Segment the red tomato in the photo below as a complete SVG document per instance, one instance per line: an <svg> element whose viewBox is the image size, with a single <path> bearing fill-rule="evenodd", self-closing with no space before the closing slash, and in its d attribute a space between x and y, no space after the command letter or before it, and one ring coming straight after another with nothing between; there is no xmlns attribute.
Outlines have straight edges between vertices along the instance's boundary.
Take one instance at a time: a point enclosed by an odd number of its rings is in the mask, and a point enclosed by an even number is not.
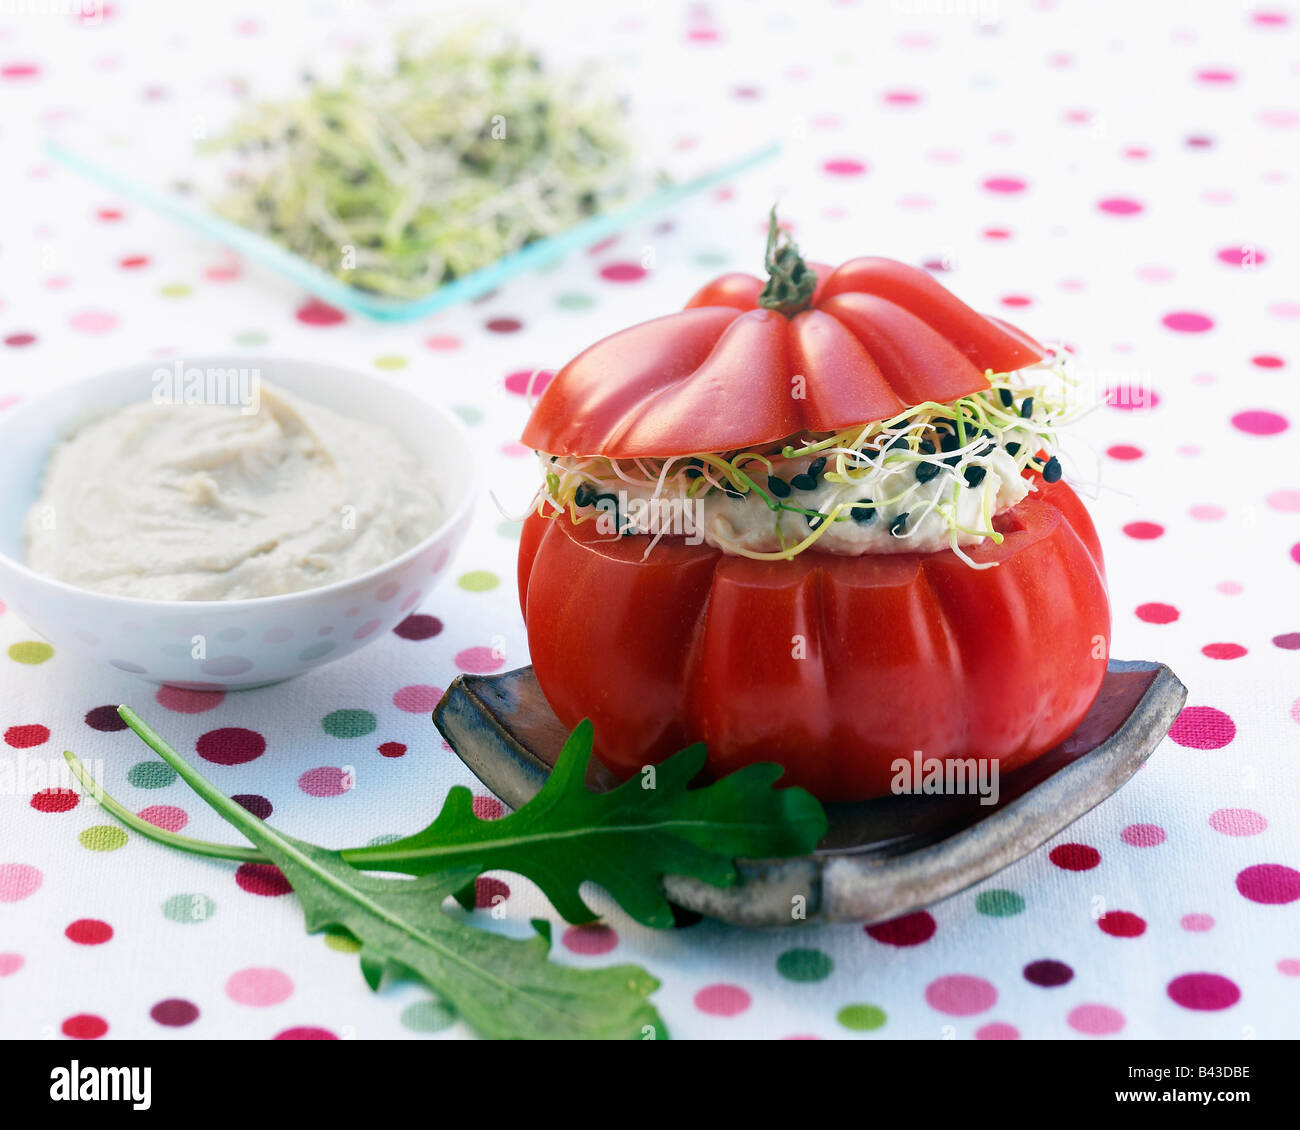
<svg viewBox="0 0 1300 1130"><path fill-rule="evenodd" d="M696 740L707 742L709 770L718 775L755 761L778 761L787 767L783 783L802 785L824 800L852 800L888 794L897 758L997 758L1004 772L1027 762L1069 736L1093 702L1106 669L1109 611L1100 546L1087 512L1069 486L1036 480L1037 491L995 521L1004 543L987 542L966 550L976 562L996 561L995 569L974 570L950 552L837 556L809 550L790 561L755 561L665 537L644 561L645 537L605 540L591 521L574 526L568 517L527 519L519 557L519 588L536 676L557 717L569 728L585 717L593 719L598 757L624 777Z"/></svg>
<svg viewBox="0 0 1300 1130"><path fill-rule="evenodd" d="M972 310L923 271L887 258L852 259L835 269L811 264L819 280L808 308L790 315L757 306L763 281L745 274L724 275L698 292L683 311L627 328L591 346L561 369L544 392L521 438L528 446L552 455L662 457L732 450L814 433L830 433L887 418L926 400L944 403L988 388L985 371L1010 372L1043 359L1044 348L1016 328Z"/></svg>

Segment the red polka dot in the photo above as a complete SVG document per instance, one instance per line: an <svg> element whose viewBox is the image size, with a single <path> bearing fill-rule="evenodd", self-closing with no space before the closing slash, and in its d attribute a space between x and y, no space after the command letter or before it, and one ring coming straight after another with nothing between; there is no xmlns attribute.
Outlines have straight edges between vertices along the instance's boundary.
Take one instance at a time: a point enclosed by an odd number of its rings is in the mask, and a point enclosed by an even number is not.
<svg viewBox="0 0 1300 1130"><path fill-rule="evenodd" d="M1235 885L1242 895L1253 902L1269 905L1279 905L1293 902L1300 898L1300 872L1283 864L1255 864L1244 869L1236 876Z"/></svg>
<svg viewBox="0 0 1300 1130"><path fill-rule="evenodd" d="M284 1030L273 1036L273 1040L336 1040L340 1038L331 1031L325 1028L310 1026L296 1026Z"/></svg>
<svg viewBox="0 0 1300 1130"><path fill-rule="evenodd" d="M240 727L224 727L207 732L200 736L196 743L197 753L205 760L216 764L229 766L247 763L261 756L267 747L263 736L255 731Z"/></svg>
<svg viewBox="0 0 1300 1130"><path fill-rule="evenodd" d="M402 743L394 741L381 743L378 747L378 751L383 756L387 758L399 758L405 755L407 751L407 746Z"/></svg>
<svg viewBox="0 0 1300 1130"><path fill-rule="evenodd" d="M1135 611L1136 616L1142 621L1153 624L1167 624L1179 620L1180 612L1175 606L1158 602L1150 602L1139 605Z"/></svg>
<svg viewBox="0 0 1300 1130"><path fill-rule="evenodd" d="M62 1033L70 1039L98 1039L108 1032L109 1024L101 1018L92 1014L79 1014L65 1019L61 1026Z"/></svg>
<svg viewBox="0 0 1300 1130"><path fill-rule="evenodd" d="M80 798L78 792L72 788L60 787L54 787L38 791L31 799L30 806L37 811L45 813L60 813L69 811L77 806Z"/></svg>
<svg viewBox="0 0 1300 1130"><path fill-rule="evenodd" d="M545 389L555 375L554 371L546 370L520 370L507 375L504 381L504 385L507 391L520 395L537 397Z"/></svg>
<svg viewBox="0 0 1300 1130"><path fill-rule="evenodd" d="M423 614L414 614L401 621L392 631L402 639L417 641L433 638L443 631L443 623L435 616Z"/></svg>
<svg viewBox="0 0 1300 1130"><path fill-rule="evenodd" d="M1050 861L1059 868L1071 871L1086 871L1097 867L1102 857L1098 850L1088 845L1076 843L1068 843L1055 846L1049 854Z"/></svg>
<svg viewBox="0 0 1300 1130"><path fill-rule="evenodd" d="M480 876L475 879L475 907L481 909L489 909L510 897L511 893L509 885L501 879L487 876Z"/></svg>
<svg viewBox="0 0 1300 1130"><path fill-rule="evenodd" d="M1123 197L1113 197L1100 200L1097 206L1099 210L1111 215L1124 216L1139 214L1144 210L1144 206L1137 200Z"/></svg>
<svg viewBox="0 0 1300 1130"><path fill-rule="evenodd" d="M96 211L96 217L103 222L116 222L123 219L124 214L121 210L113 208L102 208Z"/></svg>
<svg viewBox="0 0 1300 1130"><path fill-rule="evenodd" d="M511 317L496 317L485 322L485 328L490 332L504 334L517 332L523 328L523 322L517 318Z"/></svg>
<svg viewBox="0 0 1300 1130"><path fill-rule="evenodd" d="M1147 925L1144 919L1137 915L1126 911L1112 911L1101 916L1098 920L1098 926L1105 933L1113 937L1122 938L1132 938L1140 936L1146 931Z"/></svg>
<svg viewBox="0 0 1300 1130"><path fill-rule="evenodd" d="M927 1002L933 1009L947 1015L960 1016L973 1015L993 1007L998 997L996 988L987 980L969 975L958 974L941 977L928 984L924 994Z"/></svg>
<svg viewBox="0 0 1300 1130"><path fill-rule="evenodd" d="M483 795L475 795L472 801L472 810L475 816L482 820L497 820L505 814L505 806L495 797Z"/></svg>
<svg viewBox="0 0 1300 1130"><path fill-rule="evenodd" d="M315 298L309 300L297 309L295 313L297 320L306 325L322 327L336 325L346 320L346 313Z"/></svg>
<svg viewBox="0 0 1300 1130"><path fill-rule="evenodd" d="M1247 653L1247 649L1239 644L1226 643L1213 643L1205 645L1201 650L1206 657L1218 660L1229 660L1244 657Z"/></svg>
<svg viewBox="0 0 1300 1130"><path fill-rule="evenodd" d="M157 1023L166 1027L184 1027L194 1022L199 1016L199 1008L188 1000L173 998L158 1002L150 1010L150 1017Z"/></svg>
<svg viewBox="0 0 1300 1130"><path fill-rule="evenodd" d="M26 724L8 727L4 733L4 742L12 747L20 749L33 747L43 744L50 739L50 731L46 726L39 724Z"/></svg>
<svg viewBox="0 0 1300 1130"><path fill-rule="evenodd" d="M138 269L147 266L150 261L148 255L134 255L121 258L119 261L119 266L124 269Z"/></svg>
<svg viewBox="0 0 1300 1130"><path fill-rule="evenodd" d="M981 234L985 239L1001 241L1012 238L1012 232L1010 229L998 227L991 227L983 230Z"/></svg>
<svg viewBox="0 0 1300 1130"><path fill-rule="evenodd" d="M738 1015L748 1009L753 1001L750 994L744 989L734 985L720 983L708 986L698 991L694 997L694 1004L699 1011L709 1015L727 1017Z"/></svg>
<svg viewBox="0 0 1300 1130"><path fill-rule="evenodd" d="M608 953L616 948L619 940L616 931L609 926L597 924L593 925L573 926L567 928L562 936L562 944L571 952L586 956L593 956Z"/></svg>
<svg viewBox="0 0 1300 1130"><path fill-rule="evenodd" d="M906 947L921 944L933 937L937 928L935 920L928 912L919 911L876 924L865 926L865 932L875 940L882 943L898 947Z"/></svg>
<svg viewBox="0 0 1300 1130"><path fill-rule="evenodd" d="M824 162L822 166L824 172L836 176L858 176L864 174L868 167L864 162L849 158L835 158Z"/></svg>
<svg viewBox="0 0 1300 1130"><path fill-rule="evenodd" d="M997 176L985 179L982 184L983 188L988 191L1001 194L1016 194L1022 192L1028 187L1027 182L1020 178L1008 176Z"/></svg>
<svg viewBox="0 0 1300 1130"><path fill-rule="evenodd" d="M1032 299L1025 295L1013 294L1002 296L1000 301L1003 305L1014 308L1023 308L1032 305Z"/></svg>
<svg viewBox="0 0 1300 1130"><path fill-rule="evenodd" d="M287 879L278 868L271 864L243 863L237 869L235 877L238 886L250 894L268 897L278 897L289 893L293 890Z"/></svg>
<svg viewBox="0 0 1300 1130"><path fill-rule="evenodd" d="M1207 706L1189 706L1182 710L1170 729L1169 736L1174 742L1186 748L1205 749L1219 749L1229 744L1236 736L1236 727L1231 718L1221 710Z"/></svg>
<svg viewBox="0 0 1300 1130"><path fill-rule="evenodd" d="M202 713L212 710L221 705L225 698L225 693L222 689L208 690L199 690L168 686L160 686L155 693L155 700L165 708L179 713L190 714Z"/></svg>
<svg viewBox="0 0 1300 1130"><path fill-rule="evenodd" d="M1285 367L1285 360L1279 356L1264 354L1258 354L1251 357L1251 363L1257 367L1268 369L1277 369Z"/></svg>
<svg viewBox="0 0 1300 1130"><path fill-rule="evenodd" d="M19 348L28 346L36 342L36 335L26 332L19 332L7 335L4 339L5 344L10 347Z"/></svg>
<svg viewBox="0 0 1300 1130"><path fill-rule="evenodd" d="M1163 827L1156 824L1144 823L1128 825L1121 832L1121 840L1130 846L1144 848L1158 846L1166 841L1166 833Z"/></svg>
<svg viewBox="0 0 1300 1130"><path fill-rule="evenodd" d="M1139 521L1126 524L1123 528L1123 532L1128 536L1137 540L1151 540L1161 537L1165 532L1164 527L1157 523L1146 521Z"/></svg>
<svg viewBox="0 0 1300 1130"><path fill-rule="evenodd" d="M64 932L66 937L73 942L82 945L100 945L110 940L114 934L113 929L108 923L94 919L78 919L67 926Z"/></svg>
<svg viewBox="0 0 1300 1130"><path fill-rule="evenodd" d="M635 282L645 278L648 272L639 264L627 261L621 261L605 265L600 270L600 276L607 281L619 283Z"/></svg>
<svg viewBox="0 0 1300 1130"><path fill-rule="evenodd" d="M1231 417L1231 424L1240 431L1248 434L1262 436L1279 434L1289 428L1289 421L1279 413L1263 410L1249 410L1238 413Z"/></svg>
<svg viewBox="0 0 1300 1130"><path fill-rule="evenodd" d="M1121 461L1133 461L1141 458L1145 455L1142 449L1132 445L1118 444L1107 447L1107 454L1112 458Z"/></svg>
<svg viewBox="0 0 1300 1130"><path fill-rule="evenodd" d="M1211 973L1189 973L1176 978L1167 985L1167 994L1176 1003L1185 1008L1200 1011L1216 1011L1228 1008L1237 1003L1242 995L1235 983L1223 976Z"/></svg>
<svg viewBox="0 0 1300 1130"><path fill-rule="evenodd" d="M1176 311L1165 315L1161 320L1163 325L1172 330L1183 333L1203 333L1213 328L1214 322L1209 316L1193 311Z"/></svg>

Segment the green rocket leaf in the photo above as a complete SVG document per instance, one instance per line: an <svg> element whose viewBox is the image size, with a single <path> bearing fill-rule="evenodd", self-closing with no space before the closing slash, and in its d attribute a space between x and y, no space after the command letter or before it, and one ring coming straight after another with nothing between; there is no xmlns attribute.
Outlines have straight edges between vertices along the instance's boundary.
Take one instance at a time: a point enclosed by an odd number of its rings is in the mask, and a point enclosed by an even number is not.
<svg viewBox="0 0 1300 1130"><path fill-rule="evenodd" d="M567 922L589 922L596 917L579 895L580 883L590 880L605 888L629 915L645 925L663 928L673 925L672 912L661 885L666 874L691 876L721 887L737 881L734 859L782 857L810 852L827 829L826 816L819 802L802 788L774 789L781 767L756 763L697 790L686 787L705 765L705 746L693 745L606 793L593 793L584 786L592 751L592 725L584 720L572 733L540 792L516 812L496 820L479 820L472 812L472 793L462 786L452 788L436 821L419 833L394 842L346 851L346 861L360 868L426 875L454 866L513 871L535 881Z"/></svg>
<svg viewBox="0 0 1300 1130"><path fill-rule="evenodd" d="M361 943L361 968L371 988L377 988L385 973L416 976L445 998L478 1033L489 1038L655 1038L667 1035L663 1023L647 998L659 983L640 967L625 965L589 970L554 964L548 960L548 925L534 922L539 936L516 940L468 926L441 909L448 896L474 878L474 867L457 867L417 879L383 880L359 872L335 852L286 836L255 817L212 785L125 705L118 710L125 721L214 810L237 829L283 872L302 904L308 933L342 927Z"/></svg>

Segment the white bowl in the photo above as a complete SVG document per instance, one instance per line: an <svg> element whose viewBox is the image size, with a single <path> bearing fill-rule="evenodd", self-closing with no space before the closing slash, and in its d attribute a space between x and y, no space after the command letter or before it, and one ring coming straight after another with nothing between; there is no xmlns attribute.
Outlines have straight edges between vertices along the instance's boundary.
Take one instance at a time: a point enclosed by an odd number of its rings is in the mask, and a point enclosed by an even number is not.
<svg viewBox="0 0 1300 1130"><path fill-rule="evenodd" d="M22 528L53 446L75 422L90 414L151 398L155 372L173 362L144 362L54 390L0 418L0 597L25 621L61 649L82 654L151 681L196 689L238 689L280 681L347 655L384 636L420 602L446 570L468 527L478 487L471 444L463 425L454 416L396 386L360 372L316 362L254 355L184 358L184 367L259 370L261 378L312 402L383 427L427 466L446 515L435 531L392 561L351 579L284 595L225 601L157 601L92 592L37 573L22 564Z"/></svg>

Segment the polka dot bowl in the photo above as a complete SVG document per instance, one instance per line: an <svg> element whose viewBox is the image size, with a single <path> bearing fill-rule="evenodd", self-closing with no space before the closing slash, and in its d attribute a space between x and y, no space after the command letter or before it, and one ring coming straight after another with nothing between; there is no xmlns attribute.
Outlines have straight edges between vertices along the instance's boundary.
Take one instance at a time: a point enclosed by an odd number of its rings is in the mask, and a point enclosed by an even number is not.
<svg viewBox="0 0 1300 1130"><path fill-rule="evenodd" d="M275 596L226 601L159 601L109 595L82 589L34 572L22 563L22 525L36 497L50 450L77 420L152 396L158 364L148 362L106 373L51 392L6 415L0 423L0 480L7 484L0 501L0 596L24 620L62 651L94 659L153 682L195 689L237 689L277 682L348 655L382 637L415 607L447 570L469 524L478 486L471 443L463 426L452 414L381 378L322 363L251 355L185 359L185 369L243 369L317 404L382 427L425 462L444 505L444 521L425 539L388 563L355 577L317 588Z"/></svg>

